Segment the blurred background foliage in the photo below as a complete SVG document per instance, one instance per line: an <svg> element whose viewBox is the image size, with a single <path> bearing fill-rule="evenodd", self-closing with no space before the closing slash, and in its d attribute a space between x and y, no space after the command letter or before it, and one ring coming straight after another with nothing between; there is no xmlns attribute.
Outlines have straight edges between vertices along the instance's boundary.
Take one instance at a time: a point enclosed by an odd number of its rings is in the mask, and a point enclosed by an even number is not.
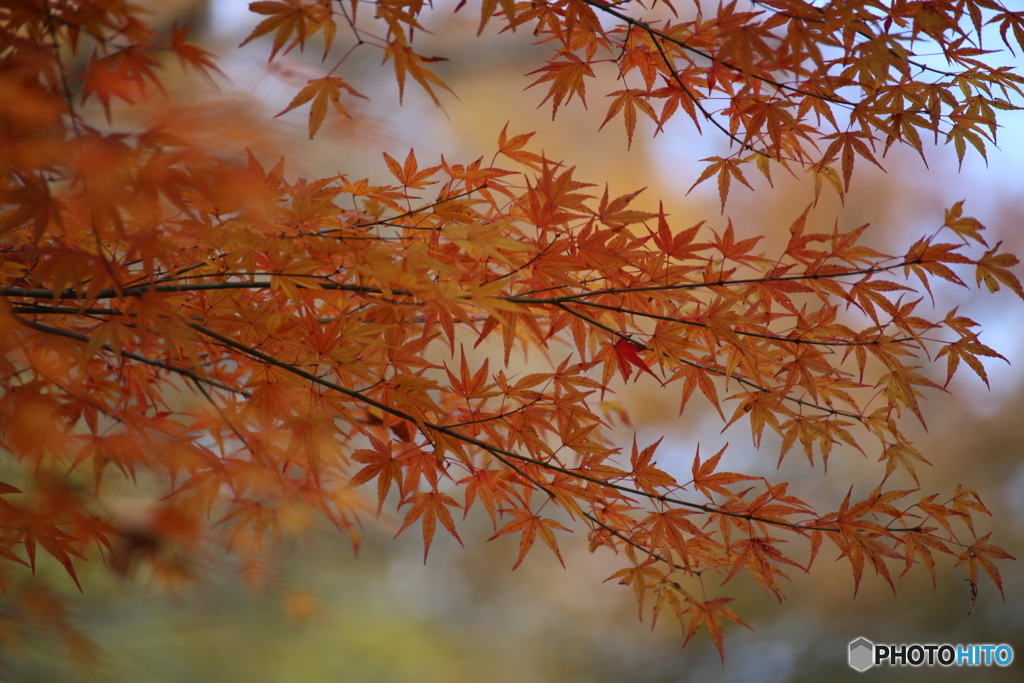
<svg viewBox="0 0 1024 683"><path fill-rule="evenodd" d="M704 633L680 651L682 636L675 625L639 623L632 590L604 580L618 567L610 556L588 554L584 537L564 537L565 571L545 548L532 553L515 573L516 541L509 536L487 543L493 532L487 519L471 517L460 531L466 547L439 535L425 566L416 529L392 540L398 525L393 501L380 520L368 522L358 555L349 540L316 525L248 567L213 547L204 558L183 558L180 590L171 590L144 565L124 579L100 565L82 566L83 597L56 568L41 564L40 573L65 589L77 612L69 616L100 645L100 669L74 669L52 639L32 638L2 663L9 681L204 681L301 682L706 681L775 683L860 680L891 681L1020 681L1021 661L1005 669L879 668L860 675L846 666L846 645L859 635L880 643L1008 643L1024 658L1024 574L1017 563L1002 563L1006 602L985 576L973 612L965 572L942 557L935 591L923 567L897 581L897 594L868 572L855 598L848 564L823 553L809 575L791 574L787 600L780 605L740 575L728 588L754 632L728 624L724 666ZM458 96L443 95L443 112L411 85L400 108L391 68L372 49L358 50L344 63L345 77L372 100L355 102L352 120L329 117L315 141L307 140L305 110L270 120L308 79L322 74L317 44L266 67L269 41L235 49L257 22L242 0L145 0L158 26L167 32L174 22L193 24L190 37L223 57L219 92L173 67L166 70L168 97L132 110L140 125L156 120L208 138L212 148L232 159L251 147L265 163L285 154L291 176L322 177L339 174L391 183L381 151L400 159L414 146L422 166L441 156L458 164L493 155L498 133L508 120L510 134L537 130L536 143L550 157L578 167L576 178L609 185L613 196L647 187L636 208L655 210L662 199L677 229L705 220L715 229L731 220L741 237L761 234L768 254L784 248L790 224L813 199L813 190L800 180L778 177L774 188L750 178L756 190L735 189L722 217L714 183L686 192L699 175L698 160L725 150L726 141L709 130L703 137L681 120L658 135L640 129L629 152L622 129L598 130L607 107L596 88L588 111L575 101L554 123L539 91L523 90L544 54L527 32L497 35L493 25L476 39L476 12L451 13L454 2L438 1L419 52L447 57L436 70ZM1013 363L987 362L992 390L966 372L924 403L929 430L917 429L917 447L935 466L919 470L922 492L950 491L957 482L979 491L994 516L978 531L1024 560L1024 350L1022 305L1008 296L978 297L940 285L935 291L938 309L954 295L984 328L983 340ZM942 223L942 209L959 200L1018 254L1024 254L1024 208L1019 199L1024 179L1024 118L1006 113L999 146L986 163L970 156L959 173L952 149L934 149L925 165L910 154L890 153L885 174L862 163L844 206L825 194L811 214L821 232L872 224L869 240L880 250L897 250ZM723 467L791 483L791 491L824 509L834 509L850 487L863 494L875 486L882 469L851 449L834 451L826 477L819 461L812 469L795 450L776 469L779 441L766 438L758 452L743 421L722 434L720 418L694 403L678 418L678 399L641 380L616 397L629 407L641 446L665 435L660 465L676 475L687 473L698 443L705 458L731 441ZM144 506L146 483L121 486L126 507ZM946 378L943 361L927 371L940 383Z"/></svg>

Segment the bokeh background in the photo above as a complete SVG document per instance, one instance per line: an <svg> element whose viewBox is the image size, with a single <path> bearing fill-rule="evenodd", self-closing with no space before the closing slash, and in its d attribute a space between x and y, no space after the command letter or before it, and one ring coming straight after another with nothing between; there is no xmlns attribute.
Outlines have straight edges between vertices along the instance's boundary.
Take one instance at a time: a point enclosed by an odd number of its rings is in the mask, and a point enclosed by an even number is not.
<svg viewBox="0 0 1024 683"><path fill-rule="evenodd" d="M825 551L809 576L794 574L781 605L742 577L729 584L741 616L754 630L727 624L724 665L704 632L683 649L678 625L640 623L632 590L604 580L618 567L610 556L588 553L584 537L565 537L561 545L567 569L539 545L514 573L517 539L485 540L493 533L486 518L470 518L461 532L466 548L440 533L425 566L417 528L393 540L399 521L393 507L367 525L358 557L345 537L317 528L245 569L252 581L242 586L234 558L212 551L195 566L196 583L176 592L139 575L125 581L98 565L83 567L84 597L55 568L43 567L74 601L77 622L104 648L100 673L75 669L48 639L31 640L5 667L11 681L62 681L443 682L706 681L776 683L814 681L1021 681L1023 661L1005 669L873 669L861 675L846 667L846 644L860 635L880 643L1008 643L1024 658L1024 575L1018 562L1000 562L1007 599L983 576L974 613L963 570L940 558L936 590L923 567L897 581L897 595L869 569L855 598L848 564ZM381 66L382 52L362 47L345 62L343 76L373 100L353 102L353 120L329 116L315 142L307 141L305 108L271 121L303 84L323 73L317 41L268 65L269 40L236 49L258 20L243 0L146 0L158 27L191 22L191 37L222 57L219 91L168 64L168 99L153 101L139 119L209 128L210 144L233 156L250 146L267 163L286 153L291 177L317 178L340 173L385 184L391 181L380 152L402 159L412 147L424 166L441 157L459 164L494 155L498 133L508 121L510 133L537 131L534 141L550 157L578 167L576 178L610 186L613 196L648 187L636 203L653 210L661 199L678 228L703 220L720 229L730 218L741 237L763 235L767 253L783 249L790 224L813 199L813 190L801 180L778 177L774 188L751 176L754 192L737 185L722 216L714 181L688 192L701 170L699 159L726 151L726 140L707 130L703 136L681 117L658 136L641 122L630 151L619 120L598 131L607 107L599 87L590 92L589 109L573 101L553 123L541 90L524 90L547 52L526 32L498 35L493 24L477 39L478 7L452 14L454 2L438 0L418 42L421 53L447 57L436 70L456 94L441 93L442 111L412 82L400 107L390 65ZM924 407L928 429L914 429L918 447L935 466L919 470L922 493L949 492L957 482L979 491L992 513L978 530L1024 561L1024 304L1006 292L993 297L939 284L935 304L943 312L956 303L985 329L982 339L1012 362L987 362L991 388L962 368L947 394L930 393ZM893 149L886 159L887 174L860 162L844 207L826 191L811 216L823 231L872 224L868 237L879 249L897 252L942 223L943 209L959 200L1014 252L1024 255L1024 116L1004 111L1004 127L986 162L970 150L961 170L951 147L930 150L926 167L915 153ZM779 441L767 437L756 451L743 420L723 434L719 417L695 402L678 418L678 395L640 381L623 392L641 446L665 436L660 466L679 475L687 472L698 444L705 456L730 443L724 467L791 483L791 492L832 510L850 486L863 495L878 482L879 466L850 449L836 449L826 477L820 463L811 469L795 451L776 469ZM348 34L339 27L337 54L347 48ZM926 370L942 383L945 361ZM216 128L226 112L234 122L230 129ZM140 493L125 487L125 501Z"/></svg>

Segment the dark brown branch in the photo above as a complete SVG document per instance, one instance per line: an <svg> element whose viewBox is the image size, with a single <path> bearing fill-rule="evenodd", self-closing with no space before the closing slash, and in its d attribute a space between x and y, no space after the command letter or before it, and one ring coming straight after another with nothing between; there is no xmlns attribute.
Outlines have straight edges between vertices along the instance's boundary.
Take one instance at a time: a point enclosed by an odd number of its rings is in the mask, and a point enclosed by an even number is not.
<svg viewBox="0 0 1024 683"><path fill-rule="evenodd" d="M732 280L721 280L706 282L695 282L671 285L661 284L622 288L607 288L554 297L534 298L529 296L530 292L504 298L512 303L535 304L548 304L565 303L589 297L613 294L639 293L653 291L668 291L698 289L742 285L811 280L828 280L851 276L874 274L923 263L920 259L913 259L886 266L878 266L822 275L815 273L787 276L751 278Z"/></svg>
<svg viewBox="0 0 1024 683"><path fill-rule="evenodd" d="M411 415L356 391L298 368L197 324L189 324L191 328L229 347L281 369L405 420L420 424L427 429L441 433L477 447L493 455L504 463L508 459L531 463L548 470L622 492L706 512L710 514L717 514L789 528L799 531L814 530L839 532L839 528L811 526L758 517L754 515L729 511L712 506L684 501L671 496L654 494L587 475L581 472L506 450L471 436L460 433L448 426L420 420Z"/></svg>
<svg viewBox="0 0 1024 683"><path fill-rule="evenodd" d="M662 32L643 21L635 19L606 5L602 5L594 0L582 0L580 1L610 15L614 16L627 24L643 30L652 36L656 36L687 51L739 73L746 75L741 67L715 57L711 54L690 46L686 42ZM782 83L768 77L755 74L748 74L753 78L780 89L841 105L852 106L851 103L841 98L824 95L803 90L799 88Z"/></svg>
<svg viewBox="0 0 1024 683"><path fill-rule="evenodd" d="M109 352L181 375L197 382L201 382L214 387L247 397L251 396L248 392L231 387L216 380L205 377L189 369L179 367L167 362L154 359L129 351L122 350L118 352L105 343L101 348ZM16 315L11 316L21 325L27 328L50 335L68 338L87 344L92 340L87 335L72 331L52 327L26 320Z"/></svg>
<svg viewBox="0 0 1024 683"><path fill-rule="evenodd" d="M764 387L753 381L732 373L683 358L675 358L680 362L703 371L732 379L759 392L772 393L770 389ZM590 324L618 337L631 342L640 350L650 350L647 346L637 341L627 334L613 329L578 311L574 311L563 304L557 304L559 308L585 321ZM862 422L863 416L829 407L819 405L793 396L785 395L782 399L835 416L843 416Z"/></svg>
<svg viewBox="0 0 1024 683"><path fill-rule="evenodd" d="M776 335L746 331L732 328L732 332L742 336L746 336L779 342L830 347L867 346L878 345L882 340L875 339L866 341L849 341L843 340L821 341L787 337ZM578 300L571 303L607 310L619 312L632 316L677 323L685 325L708 329L708 324L676 317L666 316L613 306L582 300ZM902 342L913 341L909 338L889 340L892 342Z"/></svg>

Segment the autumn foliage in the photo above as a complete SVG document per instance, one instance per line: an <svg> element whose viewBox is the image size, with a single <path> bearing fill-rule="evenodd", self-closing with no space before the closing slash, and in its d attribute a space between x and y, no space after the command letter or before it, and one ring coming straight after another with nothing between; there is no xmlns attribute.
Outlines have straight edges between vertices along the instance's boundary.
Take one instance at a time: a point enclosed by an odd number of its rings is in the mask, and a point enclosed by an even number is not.
<svg viewBox="0 0 1024 683"><path fill-rule="evenodd" d="M727 597L732 577L746 573L781 601L784 579L810 570L820 553L845 558L857 590L866 568L890 584L917 564L934 579L936 561L963 565L972 586L984 572L1003 590L995 560L1010 558L976 523L987 507L970 487L936 493L915 488L925 458L904 433L907 421L926 421L922 399L966 367L988 381L980 357L1001 357L982 342L968 311L929 308L932 282L1024 293L1012 269L1017 263L959 203L933 215L933 228L898 254L878 251L866 230L815 232L798 210L785 249L771 254L720 217L682 226L664 211L633 209L636 188L621 196L531 146L531 135L496 121L494 157L460 163L385 156L393 179L293 178L286 159L264 159L242 148L229 155L131 112L162 97L162 76L179 66L221 82L216 56L189 42L186 26L161 35L128 3L68 0L0 0L0 460L0 584L21 613L81 645L59 608L23 579L45 555L57 559L73 582L85 560L127 575L142 566L171 583L189 580L188 553L214 540L242 557L321 518L359 544L359 521L396 507L406 530L422 533L425 559L438 532L459 538L460 521L475 507L488 515L494 536L519 539L518 565L539 545L559 556L572 531L622 566L610 577L634 590L643 619L676 618L686 641L703 628L723 650L723 621L742 622ZM890 147L946 143L957 156L984 152L996 137L998 111L1018 108L1024 80L1011 69L986 65L990 48L1024 49L1024 15L995 0L709 3L484 0L456 10L480 13L480 41L499 31L529 31L551 54L509 91L560 112L573 100L602 107L632 142L646 118L659 130L675 116L730 142L730 154L707 158L696 182L717 182L723 211L731 189L755 176L809 176L816 193L847 193L857 165L882 163ZM448 88L416 46L429 6L418 0L252 2L261 21L243 44L270 42L269 60L305 48L323 57L323 75L307 81L284 110L307 111L310 137L364 96L345 79L348 56L376 49L404 95L417 86L441 104ZM680 479L658 467L657 444L620 442L629 409L613 400L625 381L643 381L683 412L692 401L711 404L727 425L747 420L756 445L767 430L782 438L778 459L800 456L812 464L861 454L879 462L875 490L848 493L832 510L814 510L784 483L721 469L722 452L694 454L691 473ZM114 480L134 481L156 502L142 519L127 520L107 500ZM594 93L600 72L614 75L615 91ZM947 380L935 382L921 368L942 363Z"/></svg>

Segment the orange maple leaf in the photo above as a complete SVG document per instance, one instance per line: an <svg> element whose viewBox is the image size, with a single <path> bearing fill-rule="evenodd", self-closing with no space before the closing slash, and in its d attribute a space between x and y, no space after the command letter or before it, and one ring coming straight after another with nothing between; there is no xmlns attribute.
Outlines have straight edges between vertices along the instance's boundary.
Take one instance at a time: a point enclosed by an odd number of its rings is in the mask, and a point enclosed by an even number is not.
<svg viewBox="0 0 1024 683"><path fill-rule="evenodd" d="M564 565L553 530L571 531L553 519L541 517L528 509L518 508L513 508L503 511L513 515L516 519L511 520L488 540L493 540L498 537L506 534L518 532L522 533L519 554L513 569L518 568L535 541L538 533L544 542L555 554L564 569Z"/></svg>

